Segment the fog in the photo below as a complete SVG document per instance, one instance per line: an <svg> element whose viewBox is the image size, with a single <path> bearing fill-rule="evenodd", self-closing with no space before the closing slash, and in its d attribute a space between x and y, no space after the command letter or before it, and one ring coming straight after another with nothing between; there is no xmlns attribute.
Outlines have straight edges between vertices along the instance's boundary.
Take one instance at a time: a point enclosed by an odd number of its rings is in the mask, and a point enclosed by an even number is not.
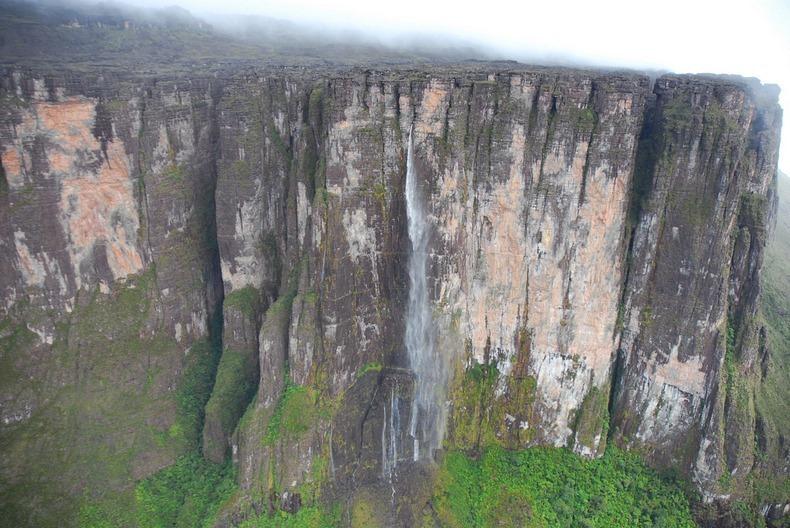
<svg viewBox="0 0 790 528"><path fill-rule="evenodd" d="M178 5L219 27L245 19L228 15L261 15L300 23L351 41L373 40L392 47L411 46L459 49L470 56L511 59L535 63L602 66L671 71L682 73L724 73L758 77L765 83L775 83L784 88L779 98L783 108L790 109L790 0L780 0L539 0L455 0L401 0L386 3L356 0L176 0L124 0L129 4L148 7L161 7L165 4ZM790 175L790 142L788 138L781 147L780 168ZM790 138L790 110L785 113L783 137Z"/></svg>

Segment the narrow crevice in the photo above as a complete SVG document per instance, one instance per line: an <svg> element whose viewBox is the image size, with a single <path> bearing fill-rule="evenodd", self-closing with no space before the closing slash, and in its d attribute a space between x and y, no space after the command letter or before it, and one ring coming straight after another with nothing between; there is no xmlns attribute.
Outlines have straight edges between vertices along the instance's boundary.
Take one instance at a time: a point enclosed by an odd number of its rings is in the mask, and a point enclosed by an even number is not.
<svg viewBox="0 0 790 528"><path fill-rule="evenodd" d="M623 375L628 351L622 349L622 341L627 323L626 303L633 272L634 246L638 228L646 202L653 187L653 179L657 164L658 141L655 117L657 99L651 96L646 102L643 121L637 143L634 165L623 237L623 259L624 265L617 316L613 338L615 346L615 357L612 367L610 390L608 401L609 421L609 438L614 434L618 396L623 388Z"/></svg>
<svg viewBox="0 0 790 528"><path fill-rule="evenodd" d="M393 83L393 88L394 106L396 123L398 124L398 127L400 127L401 110L400 103L400 84L396 83Z"/></svg>
<svg viewBox="0 0 790 528"><path fill-rule="evenodd" d="M468 145L470 130L470 125L472 109L472 102L474 95L474 83L470 82L468 91L466 99L466 114L464 135L464 139L463 143L466 151L466 146ZM466 164L466 160L464 160L464 164Z"/></svg>
<svg viewBox="0 0 790 528"><path fill-rule="evenodd" d="M491 123L488 128L487 149L487 174L486 178L490 185L491 180L492 166L492 157L494 138L497 122L497 118L499 114L499 85L498 83L494 85L493 102L493 108L491 118Z"/></svg>
<svg viewBox="0 0 790 528"><path fill-rule="evenodd" d="M0 158L0 196L4 197L8 195L9 191L9 186L5 170L3 166L2 158ZM7 210L7 208L4 209Z"/></svg>
<svg viewBox="0 0 790 528"><path fill-rule="evenodd" d="M527 135L528 138L532 138L536 128L538 116L539 106L538 108L542 85L542 84L539 80L535 86L535 90L532 99L528 118Z"/></svg>
<svg viewBox="0 0 790 528"><path fill-rule="evenodd" d="M137 143L136 162L138 173L138 197L139 225L144 225L145 233L145 239L144 243L147 250L147 257L154 269L153 277L156 295L161 298L160 294L161 290L158 283L158 276L152 243L152 235L150 223L150 206L145 182L146 164L145 138L147 129L146 124L147 100L153 96L150 86L140 98L140 108L139 112L140 126L138 133Z"/></svg>
<svg viewBox="0 0 790 528"><path fill-rule="evenodd" d="M617 409L616 404L619 392L622 387L623 373L625 366L625 352L621 350L618 344L615 354L615 359L612 366L610 389L609 391L607 405L609 423L608 425L607 444L610 442L615 431L615 413Z"/></svg>
<svg viewBox="0 0 790 528"><path fill-rule="evenodd" d="M224 350L224 289L218 241L216 201L217 184L219 175L218 168L218 161L220 154L220 132L218 106L222 96L222 86L218 83L210 86L208 122L209 123L205 164L200 169L195 189L196 207L199 215L198 220L203 238L200 242L204 251L205 265L203 272L205 287L204 295L207 313L208 335L211 350L210 385L204 406L208 404L214 393L220 364ZM241 408L246 409L257 390L244 395L245 400L241 402ZM205 407L200 425L201 435L201 450L205 447L202 445L206 418ZM235 430L238 423L233 423L223 434ZM256 371L260 367L256 361ZM256 334L256 347L257 351L257 331ZM259 374L254 378L259 380Z"/></svg>
<svg viewBox="0 0 790 528"><path fill-rule="evenodd" d="M377 378L376 384L372 395L367 405L366 406L360 421L359 438L357 446L357 453L355 467L352 473L352 480L355 478L356 470L362 462L362 458L365 426L366 422L376 400L379 390L380 390L384 380L384 371L382 369Z"/></svg>
<svg viewBox="0 0 790 528"><path fill-rule="evenodd" d="M593 150L593 140L597 131L598 123L598 114L595 108L596 90L594 81L590 91L589 97L583 112L588 111L592 113L592 122L588 140L582 172L582 177L578 202L578 207L581 208L585 199L587 180L590 168L591 151Z"/></svg>
<svg viewBox="0 0 790 528"><path fill-rule="evenodd" d="M217 160L220 154L220 142L218 104L222 96L222 89L218 82L212 86L210 95L208 173L206 181L201 183L206 186L203 194L206 203L202 204L204 213L204 247L208 257L206 269L204 270L207 289L206 294L206 302L210 320L218 318L224 325L223 314L224 290L218 242L216 204L216 195L218 176ZM214 336L210 335L213 344L222 349L222 337L220 329L219 335Z"/></svg>
<svg viewBox="0 0 790 528"><path fill-rule="evenodd" d="M556 92L558 79L555 78L553 87L552 88L551 103L547 119L546 132L541 153L540 166L538 176L538 187L542 183L546 158L553 138L555 123L555 118L558 110L557 107L557 97ZM546 200L544 197L544 209L545 207Z"/></svg>

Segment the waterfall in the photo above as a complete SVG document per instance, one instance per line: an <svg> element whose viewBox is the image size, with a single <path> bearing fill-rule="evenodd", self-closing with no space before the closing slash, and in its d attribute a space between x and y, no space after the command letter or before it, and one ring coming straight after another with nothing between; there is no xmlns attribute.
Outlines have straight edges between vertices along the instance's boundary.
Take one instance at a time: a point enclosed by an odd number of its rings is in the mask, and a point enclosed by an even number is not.
<svg viewBox="0 0 790 528"><path fill-rule="evenodd" d="M397 465L398 459L398 436L400 429L400 421L399 398L395 391L395 387L391 388L390 411L388 416L386 405L384 407L384 413L381 437L382 453L382 477L391 481L393 475L393 471Z"/></svg>
<svg viewBox="0 0 790 528"><path fill-rule="evenodd" d="M444 402L448 371L445 360L436 350L434 328L427 281L430 232L430 226L426 212L426 201L421 189L414 162L412 129L410 129L407 148L406 201L409 239L411 243L411 251L408 262L409 290L406 318L405 344L411 368L416 376L410 418L409 433L413 440L413 459L433 458L434 451L440 447L443 438L446 418Z"/></svg>

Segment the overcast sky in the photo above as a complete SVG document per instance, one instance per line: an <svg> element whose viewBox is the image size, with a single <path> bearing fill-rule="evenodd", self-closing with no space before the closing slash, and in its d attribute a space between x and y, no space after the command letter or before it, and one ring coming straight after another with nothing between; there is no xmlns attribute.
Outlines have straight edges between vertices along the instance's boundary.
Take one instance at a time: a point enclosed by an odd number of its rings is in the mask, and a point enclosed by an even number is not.
<svg viewBox="0 0 790 528"><path fill-rule="evenodd" d="M527 60L562 58L605 66L665 69L681 73L730 73L758 77L764 82L777 83L784 89L779 99L785 110L783 142L780 157L780 168L790 175L790 12L790 0L474 0L399 0L388 2L361 0L174 0L163 2L180 5L210 20L210 13L258 14L342 28L362 29L390 41L407 32L454 36L485 45L507 58ZM133 4L162 7L162 0L125 0Z"/></svg>

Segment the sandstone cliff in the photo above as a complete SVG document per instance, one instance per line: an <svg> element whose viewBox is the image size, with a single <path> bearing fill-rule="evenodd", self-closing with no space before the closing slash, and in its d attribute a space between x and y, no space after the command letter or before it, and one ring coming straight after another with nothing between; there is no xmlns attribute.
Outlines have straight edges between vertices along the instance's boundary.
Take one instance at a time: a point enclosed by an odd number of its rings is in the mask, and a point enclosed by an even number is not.
<svg viewBox="0 0 790 528"><path fill-rule="evenodd" d="M754 497L754 468L761 464L760 478L787 480L786 447L766 463L754 397L767 347L757 313L763 252L775 207L775 178L781 114L775 89L742 79L667 75L653 81L644 75L492 66L383 71L356 70L309 74L294 68L239 72L222 76L146 79L123 75L3 73L0 124L0 359L4 372L0 386L0 482L9 517L53 525L60 515L73 515L77 496L104 497L96 482L121 491L198 444L209 461L234 460L241 491L224 509L221 522L232 523L269 506L291 509L318 496L378 502L385 522L413 524L430 489L432 463L415 459L408 423L415 379L403 343L409 247L404 193L409 135L430 228L427 280L442 380L434 389L445 411L440 424L445 446L473 451L494 443L513 449L537 445L567 446L583 456L599 456L608 441L640 452L657 467L675 469L695 484L706 500Z"/></svg>

